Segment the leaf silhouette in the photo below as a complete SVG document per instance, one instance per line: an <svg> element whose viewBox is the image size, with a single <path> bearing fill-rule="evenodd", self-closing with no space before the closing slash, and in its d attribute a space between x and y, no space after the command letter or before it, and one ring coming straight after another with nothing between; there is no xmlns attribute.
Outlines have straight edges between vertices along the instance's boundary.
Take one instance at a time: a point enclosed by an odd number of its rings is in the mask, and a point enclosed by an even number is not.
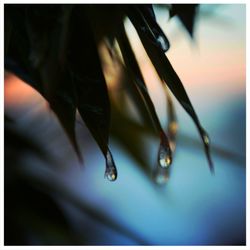
<svg viewBox="0 0 250 250"><path fill-rule="evenodd" d="M89 23L85 15L84 9L83 7L74 8L72 15L70 42L69 61L73 79L76 89L78 110L82 118L98 144L106 159L107 169L112 162L112 167L115 172L115 167L114 162L109 159L113 159L110 151L108 147L110 122L110 106L108 92L95 43L94 36ZM82 24L81 26L77 25L80 23Z"/></svg>
<svg viewBox="0 0 250 250"><path fill-rule="evenodd" d="M161 142L160 143L160 147L164 151L164 155L160 154L159 155L158 160L161 165L166 159L167 161L166 163L168 167L171 164L172 160L172 155L170 147L169 140L166 134L162 128L158 117L153 103L150 97L145 83L141 72L131 47L128 40L123 25L120 30L120 35L118 38L118 40L124 60L126 65L129 70L130 74L132 75L135 80L136 81L134 81L140 92L143 97L145 104L148 109L150 115L154 125L159 134ZM160 159L163 158L163 160Z"/></svg>
<svg viewBox="0 0 250 250"><path fill-rule="evenodd" d="M172 17L176 15L181 21L183 25L186 29L191 37L193 37L193 33L195 21L196 12L198 4L172 4L170 10L170 17Z"/></svg>
<svg viewBox="0 0 250 250"><path fill-rule="evenodd" d="M37 71L33 70L30 64L29 58L30 50L31 50L27 33L26 26L26 7L22 5L18 5L14 4L12 5L6 4L4 8L5 14L5 18L4 31L6 35L6 40L9 41L5 43L5 58L4 63L5 69L12 72L27 83L29 84L38 91L44 96L44 92L42 86L40 77Z"/></svg>
<svg viewBox="0 0 250 250"><path fill-rule="evenodd" d="M152 5L148 5L146 4L142 5L138 5L134 4L136 5L127 5L126 8L128 12L128 14L133 12L138 14L140 17L140 19L137 19L138 24L137 28L146 36L152 43L163 51L166 52L169 48L170 47L169 42L167 38L161 29L156 20L156 18L153 10Z"/></svg>
<svg viewBox="0 0 250 250"><path fill-rule="evenodd" d="M165 52L170 48L170 45L168 40L166 36L162 30L157 22L155 14L153 8L152 4L143 4L141 5L135 5L135 8L138 8L147 24L144 28L146 32L153 35L153 42L156 40L160 48ZM151 37L150 35L149 38Z"/></svg>
<svg viewBox="0 0 250 250"><path fill-rule="evenodd" d="M88 5L84 5L86 16L90 24L96 40L99 42L104 39L105 39L109 40L111 47L113 44L116 33L119 31L119 26L120 24L123 20L125 16L124 7L124 5L114 4L86 4Z"/></svg>
<svg viewBox="0 0 250 250"><path fill-rule="evenodd" d="M161 166L166 167L172 162L171 145L175 148L176 119L171 102L168 95L169 120L168 129L169 139L162 128L138 65L125 33L123 25L124 17L128 16L134 25L148 55L162 81L164 81L186 111L192 118L202 138L206 154L212 171L213 169L210 153L208 136L202 127L179 77L175 72L165 54L169 47L169 41L158 24L151 4L135 5L112 5L108 6L102 5L19 5L5 5L5 68L14 73L33 87L47 100L66 132L80 160L81 155L77 142L75 132L75 118L77 109L100 148L106 160L106 177L111 176L110 180L115 180L117 176L117 170L109 146L110 106L108 92L97 49L98 42L105 40L109 43L111 52L117 37L126 68L126 72L132 80L129 88L130 96L134 99L134 103L139 103L138 109L142 111L146 107L151 116L147 116L143 111L142 116L148 123L148 117L152 119L154 125L159 134L161 140L158 157ZM177 5L173 4L170 15L176 15L180 18L192 36L196 5ZM141 98L144 102L144 108L142 104Z"/></svg>
<svg viewBox="0 0 250 250"><path fill-rule="evenodd" d="M9 48L7 52L6 68L10 70L37 90L46 98L49 103L52 110L54 111L66 132L80 160L82 159L77 143L75 135L75 126L76 96L74 86L72 83L70 72L66 60L68 29L68 25L71 9L63 6L49 5L19 5L14 7L10 6L6 8L11 17L13 16L12 22L18 21L18 26L13 30ZM15 27L14 23L11 24Z"/></svg>
<svg viewBox="0 0 250 250"><path fill-rule="evenodd" d="M147 35L141 30L141 25L144 21L140 14L136 9L130 8L128 14L131 21L136 29L142 43L159 76L167 85L182 106L190 116L193 120L199 132L203 142L206 155L209 163L210 169L213 173L213 165L210 154L209 142L209 138L207 134L201 125L192 105L180 79L174 70L170 62L167 57L162 50L148 39Z"/></svg>

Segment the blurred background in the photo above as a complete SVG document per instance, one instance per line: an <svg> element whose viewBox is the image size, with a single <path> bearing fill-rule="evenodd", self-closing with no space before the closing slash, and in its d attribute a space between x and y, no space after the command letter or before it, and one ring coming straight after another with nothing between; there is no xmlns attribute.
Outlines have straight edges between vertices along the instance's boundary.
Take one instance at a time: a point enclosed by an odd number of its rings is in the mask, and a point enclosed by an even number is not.
<svg viewBox="0 0 250 250"><path fill-rule="evenodd" d="M200 5L194 31L193 41L176 16L170 20L163 6L154 6L157 20L169 39L171 46L167 55L175 70L181 79L197 113L211 140L213 161L215 168L215 175L211 175L198 133L192 121L178 103L174 100L179 127L176 150L169 178L162 176L154 177L154 170L159 142L155 134L141 127L135 108L122 87L114 83L118 80L114 76L118 70L114 65L104 64L105 76L108 81L112 106L111 140L110 144L118 170L118 179L113 183L104 178L105 161L98 147L83 122L78 118L76 124L77 136L84 160L83 164L79 163L74 151L58 121L43 98L29 86L10 73L5 72L5 112L12 121L5 131L5 186L10 181L17 186L5 190L5 200L9 206L5 211L5 244L10 245L163 245L245 245L246 241L246 68L246 15L245 5L233 5ZM163 127L167 126L167 106L162 84L157 77L130 22L126 20L126 29L140 65L151 96ZM14 166L15 174L11 170L10 165ZM11 130L14 125L18 130Z"/></svg>

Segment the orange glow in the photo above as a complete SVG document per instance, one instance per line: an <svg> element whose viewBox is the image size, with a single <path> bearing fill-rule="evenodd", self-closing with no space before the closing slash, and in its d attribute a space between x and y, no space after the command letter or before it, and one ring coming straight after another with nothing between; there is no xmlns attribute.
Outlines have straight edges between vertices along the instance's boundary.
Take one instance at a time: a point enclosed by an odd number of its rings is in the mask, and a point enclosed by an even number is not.
<svg viewBox="0 0 250 250"><path fill-rule="evenodd" d="M46 102L42 96L35 90L27 84L17 77L15 75L7 73L5 77L4 98L5 96L4 105L10 107L16 106L19 107L24 107L30 105L40 104L46 105Z"/></svg>

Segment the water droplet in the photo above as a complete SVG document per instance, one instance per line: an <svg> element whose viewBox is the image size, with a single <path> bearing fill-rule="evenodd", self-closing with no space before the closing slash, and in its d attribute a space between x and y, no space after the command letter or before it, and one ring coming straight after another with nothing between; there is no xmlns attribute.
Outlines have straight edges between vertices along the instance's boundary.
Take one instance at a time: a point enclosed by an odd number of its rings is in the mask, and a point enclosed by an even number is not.
<svg viewBox="0 0 250 250"><path fill-rule="evenodd" d="M158 161L159 165L163 168L165 168L169 167L172 162L171 151L169 145L165 145L167 144L163 141L161 141L158 153Z"/></svg>
<svg viewBox="0 0 250 250"><path fill-rule="evenodd" d="M164 36L158 35L157 40L157 42L161 49L165 52L169 49L169 42L165 39L167 38L162 37Z"/></svg>
<svg viewBox="0 0 250 250"><path fill-rule="evenodd" d="M117 170L111 153L109 149L107 150L106 159L106 164L105 177L110 181L115 181L117 178Z"/></svg>
<svg viewBox="0 0 250 250"><path fill-rule="evenodd" d="M208 135L204 129L202 129L202 138L204 143L206 155L208 160L209 166L210 169L213 174L214 172L214 168L210 153L210 140Z"/></svg>
<svg viewBox="0 0 250 250"><path fill-rule="evenodd" d="M208 135L205 133L203 135L203 139L206 145L207 143L207 146L210 142Z"/></svg>

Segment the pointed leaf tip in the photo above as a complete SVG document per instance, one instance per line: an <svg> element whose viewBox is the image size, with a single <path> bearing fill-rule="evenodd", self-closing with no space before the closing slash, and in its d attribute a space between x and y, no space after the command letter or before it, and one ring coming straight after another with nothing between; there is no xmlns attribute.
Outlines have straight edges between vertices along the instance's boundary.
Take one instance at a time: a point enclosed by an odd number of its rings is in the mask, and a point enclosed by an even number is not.
<svg viewBox="0 0 250 250"><path fill-rule="evenodd" d="M105 176L109 181L115 181L117 178L117 171L115 163L111 152L109 148L108 147L107 153L105 157L106 161L106 165Z"/></svg>
<svg viewBox="0 0 250 250"><path fill-rule="evenodd" d="M197 8L198 4L172 4L170 11L170 17L177 15L183 25L188 32L191 37L193 38L193 34L195 21Z"/></svg>

